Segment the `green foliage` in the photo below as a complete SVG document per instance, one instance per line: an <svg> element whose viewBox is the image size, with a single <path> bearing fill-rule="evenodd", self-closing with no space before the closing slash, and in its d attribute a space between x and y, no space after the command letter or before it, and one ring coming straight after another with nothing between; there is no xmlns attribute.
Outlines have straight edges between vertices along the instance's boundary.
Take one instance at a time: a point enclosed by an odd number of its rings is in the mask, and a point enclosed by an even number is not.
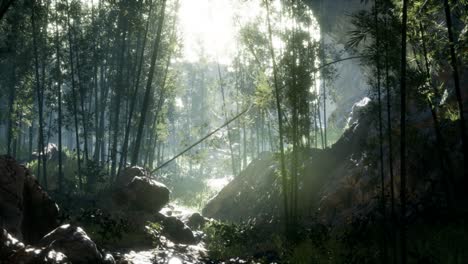
<svg viewBox="0 0 468 264"><path fill-rule="evenodd" d="M104 188L108 186L109 178L107 171L104 166L100 164L100 163L93 160L89 160L86 162L86 166L83 171L83 175L85 179L86 183L86 191L91 193L95 192L100 189Z"/></svg>
<svg viewBox="0 0 468 264"><path fill-rule="evenodd" d="M166 181L166 183L171 189L171 199L175 202L189 208L191 208L197 211L201 211L208 201L216 194L216 190L211 190L206 184L205 180L197 177L185 177L169 181L170 182Z"/></svg>
<svg viewBox="0 0 468 264"><path fill-rule="evenodd" d="M212 221L205 225L203 230L206 235L204 241L209 252L209 256L215 260L225 260L236 257L253 260L260 263L268 263L272 262L298 264L340 264L381 263L383 258L382 243L382 227L379 221L372 221L361 219L344 226L331 228L320 224L310 224L307 229L297 227L298 233L295 239L288 239L281 235L281 229L274 228L275 224L265 224L259 225L254 222L235 224ZM408 241L409 263L461 264L468 257L465 249L468 242L468 231L465 218L445 216L439 220L435 218L425 218L408 226ZM391 237L387 237L387 259L391 264L393 257L392 245L389 241ZM389 230L385 230L389 236Z"/></svg>
<svg viewBox="0 0 468 264"><path fill-rule="evenodd" d="M79 187L79 179L77 173L78 170L77 165L77 159L76 152L70 150L64 147L62 156L63 162L63 188L62 193L72 193L78 191ZM106 170L101 164L97 163L92 160L88 160L86 167L82 168L82 176L86 187L86 191L93 193L108 186L108 175ZM58 191L58 175L59 169L58 158L56 157L53 159L48 159L46 168L48 179L48 189L52 191ZM35 174L37 173L37 159L34 159L25 165ZM40 176L38 180L43 180Z"/></svg>
<svg viewBox="0 0 468 264"><path fill-rule="evenodd" d="M101 209L92 207L82 206L84 208L70 208L73 210L67 212L66 221L75 225L83 227L92 240L96 242L101 247L111 249L134 248L143 245L147 245L152 243L156 246L160 245L159 235L161 230L157 223L149 223L144 230L142 226L136 226L129 221L126 217L122 217L115 213L116 212L111 213ZM77 199L84 199L82 197Z"/></svg>
<svg viewBox="0 0 468 264"><path fill-rule="evenodd" d="M203 230L206 236L205 240L206 246L210 253L210 258L217 260L223 260L238 257L245 257L252 253L252 245L259 241L254 239L255 232L251 232L254 230L253 225L247 224L231 224L213 221L207 224L206 224Z"/></svg>
<svg viewBox="0 0 468 264"><path fill-rule="evenodd" d="M254 102L256 106L260 109L261 109L265 110L270 108L273 102L273 92L272 88L269 83L267 75L263 72L259 71L257 75L255 85L256 83L255 97Z"/></svg>
<svg viewBox="0 0 468 264"><path fill-rule="evenodd" d="M71 151L65 148L62 155L64 159L63 160L64 187L65 192L72 192L78 188L78 178L76 174L77 169L76 158L76 153ZM47 168L46 166L48 181L48 186L49 190L58 190L58 159L50 160L50 158L47 162ZM36 175L38 170L37 165L37 159L33 159L35 160L30 161L26 166L32 173ZM41 181L43 176L37 178L39 178Z"/></svg>
<svg viewBox="0 0 468 264"><path fill-rule="evenodd" d="M465 246L468 245L468 229L465 221L461 219L460 220L447 224L432 224L414 225L409 229L410 245L410 263L433 263L456 264L464 263L468 257L468 253Z"/></svg>
<svg viewBox="0 0 468 264"><path fill-rule="evenodd" d="M224 260L236 257L255 260L261 263L270 263L276 261L280 263L303 264L315 263L320 264L351 263L379 263L379 247L374 243L379 239L378 234L370 229L365 229L367 237L359 232L352 232L348 229L331 232L324 226L316 225L312 229L300 231L296 240L287 239L283 236L278 228L266 225L256 225L252 223L231 224L213 221L205 226L204 231L206 235L205 241L210 257L216 260Z"/></svg>
<svg viewBox="0 0 468 264"><path fill-rule="evenodd" d="M149 235L151 238L153 242L153 246L156 247L160 246L161 245L161 241L160 239L162 234L163 226L162 227L161 223L155 222L148 222L146 226L145 227L146 231Z"/></svg>
<svg viewBox="0 0 468 264"><path fill-rule="evenodd" d="M90 236L94 239L99 243L107 244L124 239L124 235L130 231L129 226L123 219L117 219L106 213L100 209L81 209L79 214L71 221L75 221L81 225L83 225Z"/></svg>

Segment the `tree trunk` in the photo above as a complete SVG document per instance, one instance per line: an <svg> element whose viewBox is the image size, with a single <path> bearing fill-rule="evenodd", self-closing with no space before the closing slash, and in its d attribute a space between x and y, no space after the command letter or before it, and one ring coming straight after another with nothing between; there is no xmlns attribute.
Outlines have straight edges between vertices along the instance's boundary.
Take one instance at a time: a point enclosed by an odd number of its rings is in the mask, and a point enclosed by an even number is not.
<svg viewBox="0 0 468 264"><path fill-rule="evenodd" d="M317 99L316 112L318 120L318 127L320 134L322 149L326 148L325 147L324 135L323 130L321 114L320 109L320 96L318 101Z"/></svg>
<svg viewBox="0 0 468 264"><path fill-rule="evenodd" d="M390 187L391 216L392 229L393 263L397 263L396 225L397 223L395 210L394 183L393 157L392 127L391 112L391 95L390 86L389 65L388 42L385 42L385 79L386 93L387 115L387 128L389 160ZM385 19L385 28L387 28L387 22Z"/></svg>
<svg viewBox="0 0 468 264"><path fill-rule="evenodd" d="M32 158L33 144L33 138L34 122L31 122L31 125L29 127L29 133L28 150L28 158L31 162Z"/></svg>
<svg viewBox="0 0 468 264"><path fill-rule="evenodd" d="M283 203L285 215L286 230L290 229L289 228L288 204L287 187L287 179L285 159L284 143L283 134L283 116L281 105L279 86L279 80L278 78L276 61L274 48L273 45L273 40L271 24L270 17L270 12L269 1L265 0L264 2L266 6L268 29L269 48L271 57L273 64L273 72L275 92L276 105L277 111L279 130L279 137L280 159L280 163L282 183L283 197Z"/></svg>
<svg viewBox="0 0 468 264"><path fill-rule="evenodd" d="M55 24L56 51L56 52L57 82L58 119L58 150L59 154L58 159L58 189L60 193L63 193L63 171L62 148L62 93L61 88L62 80L60 62L61 62L60 47L59 39L58 22L58 13L56 9L56 18L57 20ZM56 4L59 2L56 0Z"/></svg>
<svg viewBox="0 0 468 264"><path fill-rule="evenodd" d="M83 182L81 172L81 153L80 149L79 130L78 114L77 105L76 86L74 73L74 63L73 54L71 29L70 18L70 12L68 4L68 0L66 1L67 7L67 20L68 32L69 52L70 66L71 72L70 72L72 84L71 91L72 89L73 111L75 130L76 143L77 161L77 165L78 167L77 172L79 180L79 189L83 191Z"/></svg>
<svg viewBox="0 0 468 264"><path fill-rule="evenodd" d="M463 153L464 157L464 171L465 189L468 182L468 145L466 133L466 126L464 114L463 100L461 90L458 70L458 66L457 59L455 51L455 41L453 31L451 14L449 2L448 0L444 0L444 6L446 18L447 26L448 40L449 38L450 53L452 70L457 102L458 102L459 113L461 134L462 148Z"/></svg>
<svg viewBox="0 0 468 264"><path fill-rule="evenodd" d="M382 259L382 263L387 263L388 254L387 249L386 210L385 187L384 163L383 142L383 126L382 109L381 86L381 77L380 52L380 43L378 13L378 2L379 1L375 0L374 5L374 19L376 34L375 40L376 50L375 59L377 74L377 91L378 101L379 139L380 176L381 186L381 206L383 221L382 219L383 238L382 236L383 242L382 240L383 253L381 257Z"/></svg>
<svg viewBox="0 0 468 264"><path fill-rule="evenodd" d="M400 152L400 158L401 162L400 171L400 183L401 221L400 234L401 260L401 264L407 264L406 225L406 65L406 56L407 26L408 0L403 0L402 34L401 39L402 40L401 47L401 64L400 97L401 101L400 118L400 129L401 133L400 144L401 145Z"/></svg>
<svg viewBox="0 0 468 264"><path fill-rule="evenodd" d="M46 160L46 156L44 152L44 135L43 130L44 132L43 123L43 91L41 91L40 77L39 70L39 59L37 39L36 17L35 12L34 4L33 4L31 17L33 41L34 55L35 70L36 94L37 98L39 121L38 119L39 125L39 137L38 144L39 148L38 153L42 158L43 179L44 189L47 190L47 181ZM39 162L38 165L39 168Z"/></svg>
<svg viewBox="0 0 468 264"><path fill-rule="evenodd" d="M150 68L148 73L148 77L144 99L139 122L135 145L132 156L131 161L132 166L136 165L138 161L140 147L143 131L144 126L146 119L146 115L149 108L150 101L153 89L152 90L153 85L152 85L156 67L156 62L158 58L159 52L159 47L161 42L161 38L162 30L164 25L164 21L166 5L166 0L162 0L162 6L158 21L158 28L153 49L151 60Z"/></svg>
<svg viewBox="0 0 468 264"><path fill-rule="evenodd" d="M219 81L223 104L223 112L225 120L225 121L229 119L227 113L225 95L224 88L224 84L223 80L219 63L217 65ZM235 160L232 144L232 136L231 131L229 126L227 126L228 141L231 159L231 164L233 176L237 175Z"/></svg>
<svg viewBox="0 0 468 264"><path fill-rule="evenodd" d="M120 49L118 58L118 64L117 77L115 89L114 102L113 130L113 136L111 154L111 179L114 180L116 176L117 162L117 156L118 136L120 133L119 128L121 101L123 88L123 70L125 59L126 43L127 45L126 37L128 32L127 27L128 22L124 17L124 7L122 2L121 7L119 20L119 25L121 33L120 45Z"/></svg>
<svg viewBox="0 0 468 264"><path fill-rule="evenodd" d="M76 67L76 71L78 79L78 90L81 112L81 117L83 132L83 149L84 155L83 164L86 168L89 158L88 151L88 135L87 120L86 109L84 104L85 100L85 93L83 85L83 79L81 75L81 68L79 51L77 45L74 45L75 49ZM75 42L76 40L76 35L75 37Z"/></svg>
<svg viewBox="0 0 468 264"><path fill-rule="evenodd" d="M426 43L424 36L424 31L422 23L420 21L419 26L421 37L422 50L424 59L424 70L421 66L421 71L425 73L428 86L432 89L436 103L435 103L428 97L426 101L430 110L433 121L434 129L436 137L436 144L439 154L440 158L438 159L440 163L441 169L444 175L445 184L445 188L447 203L451 209L454 204L455 199L453 198L454 193L453 178L452 180L453 171L451 167L450 162L447 158L448 156L445 150L445 146L446 146L441 130L437 112L437 106L440 99L439 91L436 86L432 84L431 76L430 71L430 66Z"/></svg>
<svg viewBox="0 0 468 264"><path fill-rule="evenodd" d="M326 103L327 99L326 94L326 83L324 71L322 69L322 76L321 74L322 79L323 95L323 130L324 144L324 148L328 147L327 146L327 120ZM326 62L325 61L325 53L324 40L322 37L321 42L321 47L320 52L322 63Z"/></svg>
<svg viewBox="0 0 468 264"><path fill-rule="evenodd" d="M11 145L13 137L13 130L14 110L14 104L16 95L15 82L15 74L16 74L15 70L15 66L13 66L12 69L11 81L10 86L10 94L8 104L8 124L7 149L7 153L8 155L12 155Z"/></svg>
<svg viewBox="0 0 468 264"><path fill-rule="evenodd" d="M99 147L98 138L99 116L99 97L98 74L98 62L94 60L93 67L93 81L94 103L94 121L95 143L95 147L93 155L93 159L96 164L99 160ZM97 33L95 22L95 10L94 3L92 3L92 16L93 34L94 38L98 38L99 37ZM97 44L95 39L93 40L93 57L96 58L98 57L96 47L97 45L101 45L99 40Z"/></svg>
<svg viewBox="0 0 468 264"><path fill-rule="evenodd" d="M147 22L145 28L142 45L140 51L140 58L136 75L135 80L135 85L129 111L129 117L126 125L123 144L122 151L121 159L119 165L118 176L120 173L121 169L125 166L128 149L129 137L131 129L131 125L136 102L139 88L140 84L140 78L144 60L144 51L146 46L147 38L152 11L153 7L152 0L149 2L150 7ZM141 36L141 31L140 34Z"/></svg>

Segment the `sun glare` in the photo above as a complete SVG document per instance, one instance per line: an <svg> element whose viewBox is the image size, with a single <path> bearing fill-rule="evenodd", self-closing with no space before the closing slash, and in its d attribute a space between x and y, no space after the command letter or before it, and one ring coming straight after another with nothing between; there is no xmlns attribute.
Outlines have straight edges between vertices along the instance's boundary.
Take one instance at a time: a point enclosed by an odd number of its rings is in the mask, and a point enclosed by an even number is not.
<svg viewBox="0 0 468 264"><path fill-rule="evenodd" d="M242 1L236 0L180 0L179 16L180 30L182 35L183 47L183 60L191 62L195 62L203 58L224 64L229 65L236 53L237 49L237 37L238 31L241 25L258 17L266 17L265 8L261 6L261 0ZM310 26L312 38L316 39L320 38L319 31L316 23ZM283 46L279 39L273 39L275 48L280 48ZM281 8L280 1L275 1L273 8ZM286 20L282 23L289 24Z"/></svg>
<svg viewBox="0 0 468 264"><path fill-rule="evenodd" d="M93 6L97 6L99 4L99 0L82 0L82 4L83 2L86 6L90 7Z"/></svg>
<svg viewBox="0 0 468 264"><path fill-rule="evenodd" d="M236 33L233 21L233 9L230 0L181 0L180 5L179 15L182 37L183 35L184 48L183 53L184 59L191 62L198 61L202 56L206 56L210 59L217 60L221 63L229 63L230 57L230 53L235 49L234 38Z"/></svg>

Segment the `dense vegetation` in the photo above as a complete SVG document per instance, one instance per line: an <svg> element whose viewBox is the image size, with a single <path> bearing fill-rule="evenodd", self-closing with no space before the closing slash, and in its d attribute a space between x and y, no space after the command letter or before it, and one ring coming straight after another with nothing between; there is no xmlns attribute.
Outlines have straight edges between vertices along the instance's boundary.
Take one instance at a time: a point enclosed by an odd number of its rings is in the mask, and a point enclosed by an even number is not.
<svg viewBox="0 0 468 264"><path fill-rule="evenodd" d="M467 261L467 231L468 141L466 127L468 2L464 0L395 0L350 1L351 12L335 14L326 0L268 0L234 1L232 6L216 7L211 12L231 8L232 29L223 29L232 35L226 51L215 50L221 34L191 41L184 21L189 0L0 0L0 153L13 157L28 168L62 208L62 219L84 227L98 244L111 250L129 249L142 238L106 199L117 194L128 167L143 166L148 177L163 183L171 190L171 203L199 211L203 208L215 218L196 228L209 253L203 261L218 261L238 258L261 262L310 263L463 263ZM156 247L166 247L161 224L152 218L146 229ZM218 201L228 211L246 213L237 220L214 209ZM230 208L232 197L248 209ZM363 91L350 87L358 82L351 78L362 80Z"/></svg>

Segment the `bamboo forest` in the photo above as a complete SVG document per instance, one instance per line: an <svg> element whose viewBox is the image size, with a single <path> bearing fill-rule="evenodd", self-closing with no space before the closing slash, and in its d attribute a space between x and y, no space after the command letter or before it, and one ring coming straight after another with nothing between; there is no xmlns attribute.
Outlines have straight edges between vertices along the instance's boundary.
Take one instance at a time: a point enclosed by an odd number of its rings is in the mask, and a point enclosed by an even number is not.
<svg viewBox="0 0 468 264"><path fill-rule="evenodd" d="M468 5L466 0L0 0L0 253L0 264L204 264L261 264L468 264Z"/></svg>

